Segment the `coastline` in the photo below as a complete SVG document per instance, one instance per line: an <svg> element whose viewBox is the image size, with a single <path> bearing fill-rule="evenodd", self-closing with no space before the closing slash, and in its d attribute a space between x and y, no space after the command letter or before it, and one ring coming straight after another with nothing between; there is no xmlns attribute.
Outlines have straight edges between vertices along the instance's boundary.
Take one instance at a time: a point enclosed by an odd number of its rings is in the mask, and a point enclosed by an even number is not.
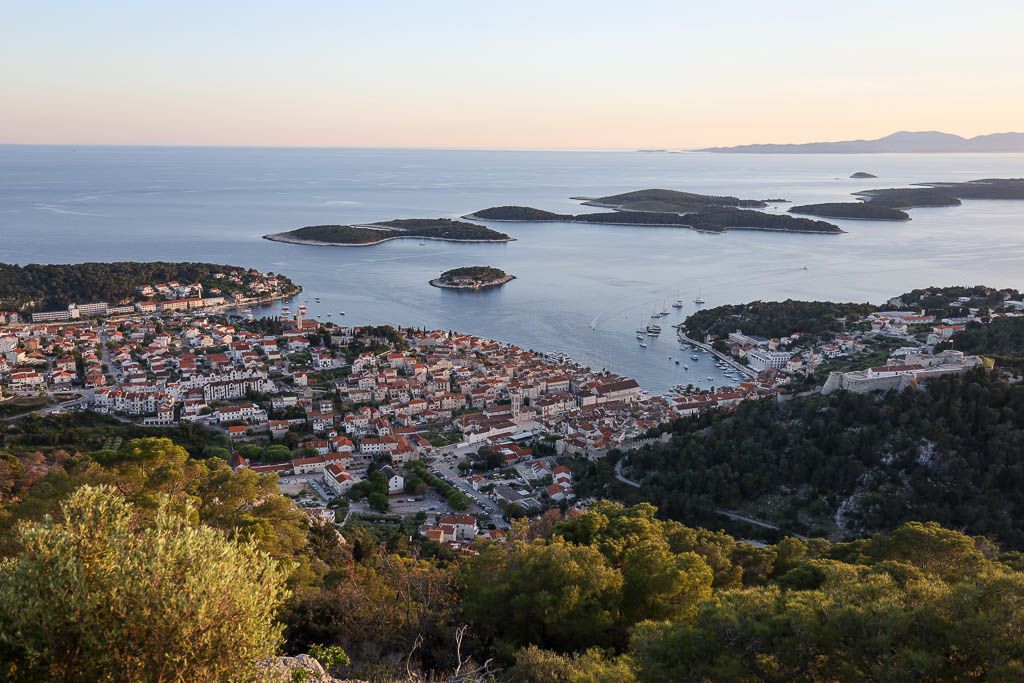
<svg viewBox="0 0 1024 683"><path fill-rule="evenodd" d="M355 247L368 247L378 245L388 241L400 239L411 239L469 243L504 243L515 241L515 237L509 237L505 239L486 240L433 237L424 237L412 235L392 235L373 242L357 243L344 243L328 242L291 237L284 233L271 233L260 237L265 240L284 243L314 246ZM369 226L357 226L361 227L371 227ZM383 231L381 228L374 228Z"/></svg>
<svg viewBox="0 0 1024 683"><path fill-rule="evenodd" d="M836 220L850 220L865 221L888 222L907 222L913 219L909 216L904 219L866 218L860 217L849 217L827 216L811 213L787 211L787 213L797 216L811 216L816 218L820 218Z"/></svg>
<svg viewBox="0 0 1024 683"><path fill-rule="evenodd" d="M485 283L474 286L460 285L455 285L441 282L441 278L430 279L429 283L431 286L443 289L448 289L469 290L473 291L501 286L515 279L515 275L507 275L499 280Z"/></svg>

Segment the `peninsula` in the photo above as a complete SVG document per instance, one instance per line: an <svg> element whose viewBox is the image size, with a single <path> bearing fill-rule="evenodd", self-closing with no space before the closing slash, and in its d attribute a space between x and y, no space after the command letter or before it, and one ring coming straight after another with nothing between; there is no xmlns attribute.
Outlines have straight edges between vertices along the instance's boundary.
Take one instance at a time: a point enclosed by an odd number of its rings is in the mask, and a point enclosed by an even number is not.
<svg viewBox="0 0 1024 683"><path fill-rule="evenodd" d="M426 239L459 242L508 242L514 239L508 235L477 224L443 218L435 219L401 219L368 224L352 225L326 225L308 226L285 232L263 235L266 240L298 244L332 246L371 246L395 239Z"/></svg>
<svg viewBox="0 0 1024 683"><path fill-rule="evenodd" d="M471 266L452 269L444 272L437 278L430 280L429 284L440 288L477 290L500 286L516 278L497 268L486 266Z"/></svg>

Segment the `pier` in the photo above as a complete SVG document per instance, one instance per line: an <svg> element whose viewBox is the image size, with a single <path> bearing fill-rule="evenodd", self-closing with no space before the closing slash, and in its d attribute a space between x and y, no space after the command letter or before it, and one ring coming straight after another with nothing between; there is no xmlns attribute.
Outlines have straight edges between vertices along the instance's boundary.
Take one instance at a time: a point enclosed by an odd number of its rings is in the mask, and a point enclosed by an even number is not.
<svg viewBox="0 0 1024 683"><path fill-rule="evenodd" d="M684 332L681 323L675 326L679 340L683 342L705 350L721 360L747 377L752 378L756 377L758 373L753 369L736 361L728 355L722 353L705 343L697 341L687 336Z"/></svg>

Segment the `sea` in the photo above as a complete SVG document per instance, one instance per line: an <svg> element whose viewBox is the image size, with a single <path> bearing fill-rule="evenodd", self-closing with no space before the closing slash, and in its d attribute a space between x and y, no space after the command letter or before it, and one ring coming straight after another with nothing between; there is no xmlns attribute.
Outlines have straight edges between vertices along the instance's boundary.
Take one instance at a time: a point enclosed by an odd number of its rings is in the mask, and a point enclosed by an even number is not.
<svg viewBox="0 0 1024 683"><path fill-rule="evenodd" d="M694 298L704 298L706 307L757 300L807 299L881 303L910 289L932 285L981 284L1024 289L1024 201L968 201L956 208L913 209L909 223L832 220L847 232L840 235L796 234L743 230L712 235L679 228L527 223L490 224L517 239L501 244L400 240L358 248L303 246L262 240L262 235L314 224L347 224L399 218L457 217L491 206L517 204L566 213L588 211L570 197L606 195L645 188L666 188L747 198L782 198L798 203L852 200L851 192L924 182L1024 176L1024 155L749 155L658 152L59 146L0 146L0 261L25 264L128 260L202 261L246 266L286 274L305 288L291 305L305 302L311 315L342 324L390 324L469 332L539 351L566 354L581 362L636 378L647 391L661 394L677 383L719 387L730 382L705 354L693 362L671 328L699 307ZM500 289L466 292L434 288L427 282L448 268L491 264L517 277ZM665 332L641 346L634 333L662 308L671 313L660 321ZM857 170L874 173L878 179L849 179ZM274 315L282 303L255 312Z"/></svg>

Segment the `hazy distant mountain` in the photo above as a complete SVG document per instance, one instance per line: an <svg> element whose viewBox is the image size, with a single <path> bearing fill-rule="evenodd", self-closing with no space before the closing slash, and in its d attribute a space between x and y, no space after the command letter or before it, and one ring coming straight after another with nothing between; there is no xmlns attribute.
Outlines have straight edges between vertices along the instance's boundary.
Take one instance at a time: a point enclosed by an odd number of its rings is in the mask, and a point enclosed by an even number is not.
<svg viewBox="0 0 1024 683"><path fill-rule="evenodd" d="M935 131L924 131L918 132L902 131L874 140L858 140L796 144L755 144L730 147L715 147L696 150L720 153L941 153L971 152L1024 152L1024 133L1018 132L998 133L966 138L957 135Z"/></svg>

